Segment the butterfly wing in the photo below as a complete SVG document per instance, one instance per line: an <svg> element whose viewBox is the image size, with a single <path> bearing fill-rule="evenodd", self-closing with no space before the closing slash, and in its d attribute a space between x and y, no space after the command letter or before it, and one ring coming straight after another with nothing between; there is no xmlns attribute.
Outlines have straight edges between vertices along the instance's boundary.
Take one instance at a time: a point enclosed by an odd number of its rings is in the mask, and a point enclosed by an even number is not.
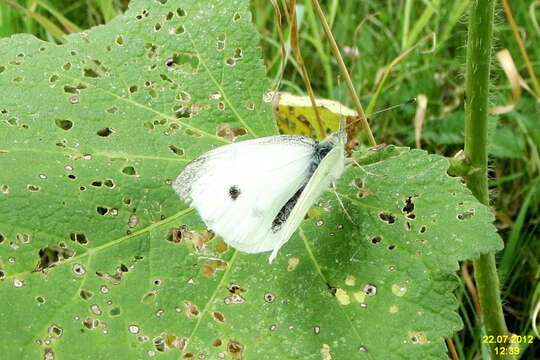
<svg viewBox="0 0 540 360"><path fill-rule="evenodd" d="M275 241L280 241L281 237L271 236L272 222L283 206L307 182L311 172L311 165L316 142L308 138L290 135L280 135L244 141L219 147L204 154L187 165L174 182L173 187L179 196L195 208L208 227L221 236L231 246L242 251L253 253L272 250L276 247Z"/></svg>
<svg viewBox="0 0 540 360"><path fill-rule="evenodd" d="M344 146L346 142L346 133L343 131L339 131L330 135L321 145L331 146L331 150L326 154L319 164L301 193L297 201L279 233L273 235L272 244L274 244L273 250L269 258L270 263L273 261L282 245L291 237L305 217L305 215L311 207L328 187L334 181L340 177L344 169L345 163L345 159Z"/></svg>

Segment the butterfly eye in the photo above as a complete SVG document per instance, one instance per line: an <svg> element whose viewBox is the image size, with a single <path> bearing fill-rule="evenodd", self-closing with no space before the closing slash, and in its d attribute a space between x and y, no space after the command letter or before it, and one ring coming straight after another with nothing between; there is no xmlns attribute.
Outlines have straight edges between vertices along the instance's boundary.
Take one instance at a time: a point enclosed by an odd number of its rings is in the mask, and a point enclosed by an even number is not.
<svg viewBox="0 0 540 360"><path fill-rule="evenodd" d="M229 195L232 200L236 200L239 196L241 193L241 192L238 186L234 185L229 188Z"/></svg>

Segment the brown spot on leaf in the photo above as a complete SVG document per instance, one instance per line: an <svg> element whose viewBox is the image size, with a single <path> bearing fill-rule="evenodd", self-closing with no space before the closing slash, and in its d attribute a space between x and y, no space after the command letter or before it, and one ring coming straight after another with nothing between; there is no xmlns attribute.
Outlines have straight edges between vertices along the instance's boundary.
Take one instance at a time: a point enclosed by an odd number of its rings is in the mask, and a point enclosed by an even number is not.
<svg viewBox="0 0 540 360"><path fill-rule="evenodd" d="M218 311L214 311L213 314L214 319L219 322L222 323L226 322L225 321L225 318L223 314L222 313Z"/></svg>
<svg viewBox="0 0 540 360"><path fill-rule="evenodd" d="M244 350L244 345L237 341L233 340L230 340L228 344L227 349L228 351L231 355L233 359L240 359L242 358L242 354Z"/></svg>
<svg viewBox="0 0 540 360"><path fill-rule="evenodd" d="M231 124L225 123L220 123L217 127L216 132L217 136L219 136L229 141L233 141L239 136L245 135L248 132L244 129L242 128L234 128L229 125Z"/></svg>
<svg viewBox="0 0 540 360"><path fill-rule="evenodd" d="M214 277L217 270L222 270L226 268L227 267L227 263L225 261L217 259L213 259L206 261L203 265L201 271L202 275L208 278Z"/></svg>
<svg viewBox="0 0 540 360"><path fill-rule="evenodd" d="M197 306L188 301L184 301L183 303L185 312L185 315L189 318L194 318L199 316L200 314L200 312Z"/></svg>
<svg viewBox="0 0 540 360"><path fill-rule="evenodd" d="M214 347L218 347L222 345L222 340L220 339L215 339L212 344Z"/></svg>

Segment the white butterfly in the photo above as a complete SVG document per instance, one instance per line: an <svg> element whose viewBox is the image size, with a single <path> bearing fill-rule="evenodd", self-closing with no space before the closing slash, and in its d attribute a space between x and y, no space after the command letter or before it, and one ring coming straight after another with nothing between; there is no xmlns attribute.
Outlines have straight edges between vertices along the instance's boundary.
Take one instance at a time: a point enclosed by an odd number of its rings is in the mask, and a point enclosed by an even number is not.
<svg viewBox="0 0 540 360"><path fill-rule="evenodd" d="M281 246L290 238L300 224L309 209L328 186L340 177L344 169L346 135L345 131L341 130L330 135L323 141L319 143L310 138L293 135L280 135L248 140L219 147L205 153L187 165L173 183L173 188L179 196L197 210L207 227L222 237L227 244L239 250L249 253L257 253L273 250L268 261L272 262Z"/></svg>

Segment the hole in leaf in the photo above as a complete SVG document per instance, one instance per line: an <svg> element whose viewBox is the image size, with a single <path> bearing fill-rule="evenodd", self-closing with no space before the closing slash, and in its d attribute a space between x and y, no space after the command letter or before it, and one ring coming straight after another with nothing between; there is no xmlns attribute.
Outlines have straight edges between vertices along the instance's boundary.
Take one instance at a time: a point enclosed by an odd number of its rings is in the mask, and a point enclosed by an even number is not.
<svg viewBox="0 0 540 360"><path fill-rule="evenodd" d="M92 186L97 187L101 187L103 183L101 182L103 181L93 181L91 184Z"/></svg>
<svg viewBox="0 0 540 360"><path fill-rule="evenodd" d="M3 194L8 194L9 192L9 186L6 184L1 184L0 187L0 192Z"/></svg>
<svg viewBox="0 0 540 360"><path fill-rule="evenodd" d="M182 25L181 25L175 29L175 33L176 35L180 35L184 33L185 33L185 27Z"/></svg>
<svg viewBox="0 0 540 360"><path fill-rule="evenodd" d="M167 241L169 241L175 243L180 243L185 238L190 238L191 236L187 226L183 225L177 228L171 228L167 236Z"/></svg>
<svg viewBox="0 0 540 360"><path fill-rule="evenodd" d="M76 175L72 174L69 174L67 177L70 179L74 180L75 178L76 180Z"/></svg>
<svg viewBox="0 0 540 360"><path fill-rule="evenodd" d="M86 68L84 70L84 76L86 77L93 78L97 78L101 77L101 75L97 73L94 69Z"/></svg>
<svg viewBox="0 0 540 360"><path fill-rule="evenodd" d="M48 332L49 336L53 338L58 338L62 336L63 330L62 328L54 324L49 327Z"/></svg>
<svg viewBox="0 0 540 360"><path fill-rule="evenodd" d="M190 107L181 105L180 106L176 106L174 110L175 116L175 117L179 119L186 118L190 118L191 116L191 111Z"/></svg>
<svg viewBox="0 0 540 360"><path fill-rule="evenodd" d="M75 253L75 251L71 249L53 246L49 246L42 248L38 251L39 260L33 272L45 272L49 269L53 267L60 262L67 259L71 258Z"/></svg>
<svg viewBox="0 0 540 360"><path fill-rule="evenodd" d="M172 58L166 61L169 62L165 64L168 66L177 65L182 66L180 65L185 65L191 67L192 69L196 69L198 67L199 63L199 58L196 54L184 53L180 53L178 54L174 54Z"/></svg>
<svg viewBox="0 0 540 360"><path fill-rule="evenodd" d="M137 226L139 223L139 217L137 215L133 214L132 214L129 219L128 223L128 227L132 228Z"/></svg>
<svg viewBox="0 0 540 360"><path fill-rule="evenodd" d="M96 209L99 214L103 216L103 215L107 215L105 214L109 213L109 208L104 206L97 206L97 208Z"/></svg>
<svg viewBox="0 0 540 360"><path fill-rule="evenodd" d="M134 167L132 166L127 166L122 169L122 173L132 176L136 175L136 171Z"/></svg>
<svg viewBox="0 0 540 360"><path fill-rule="evenodd" d="M405 201L405 205L402 210L405 213L409 214L413 212L415 206L410 195Z"/></svg>
<svg viewBox="0 0 540 360"><path fill-rule="evenodd" d="M113 317L118 316L121 314L121 309L118 307L114 307L116 308L112 308L109 312L109 315Z"/></svg>
<svg viewBox="0 0 540 360"><path fill-rule="evenodd" d="M275 299L275 295L271 293L265 293L264 296L264 300L269 303L272 303Z"/></svg>
<svg viewBox="0 0 540 360"><path fill-rule="evenodd" d="M87 318L82 322L82 325L91 330L95 329L95 328L99 327L100 322L99 319Z"/></svg>
<svg viewBox="0 0 540 360"><path fill-rule="evenodd" d="M183 156L184 155L184 151L183 149L178 147L175 145L169 145L169 149L174 153L179 156Z"/></svg>
<svg viewBox="0 0 540 360"><path fill-rule="evenodd" d="M371 284L367 284L364 288L364 293L368 296L375 296L377 293L377 288L376 286Z"/></svg>
<svg viewBox="0 0 540 360"><path fill-rule="evenodd" d="M389 224L394 224L396 219L395 216L389 213L380 213L379 215L380 219Z"/></svg>
<svg viewBox="0 0 540 360"><path fill-rule="evenodd" d="M30 234L26 233L18 233L16 236L17 240L24 244L26 244L30 242Z"/></svg>
<svg viewBox="0 0 540 360"><path fill-rule="evenodd" d="M79 294L82 299L86 301L87 300L93 297L94 294L92 292L82 289Z"/></svg>
<svg viewBox="0 0 540 360"><path fill-rule="evenodd" d="M86 245L88 243L88 239L84 233L80 232L71 232L70 235L70 239L73 241L78 243L82 245Z"/></svg>
<svg viewBox="0 0 540 360"><path fill-rule="evenodd" d="M32 184L28 184L27 187L28 190L32 192L36 192L40 190L40 186Z"/></svg>
<svg viewBox="0 0 540 360"><path fill-rule="evenodd" d="M475 213L475 210L476 209L472 208L465 211L460 214L458 214L457 218L462 221L471 219L473 217Z"/></svg>
<svg viewBox="0 0 540 360"><path fill-rule="evenodd" d="M122 46L124 44L124 40L122 36L120 35L118 36L117 36L116 40L115 40L118 45Z"/></svg>
<svg viewBox="0 0 540 360"><path fill-rule="evenodd" d="M186 11L181 8L178 8L176 11L178 16L181 17L187 16L186 15Z"/></svg>
<svg viewBox="0 0 540 360"><path fill-rule="evenodd" d="M65 93L77 94L79 93L79 89L76 87L71 86L69 85L65 85L63 89Z"/></svg>
<svg viewBox="0 0 540 360"><path fill-rule="evenodd" d="M239 60L243 58L243 50L241 48L237 48L236 47L235 52L233 57L237 60Z"/></svg>
<svg viewBox="0 0 540 360"><path fill-rule="evenodd" d="M151 291L143 295L141 302L145 304L149 304L153 303L156 299L157 296L155 291Z"/></svg>
<svg viewBox="0 0 540 360"><path fill-rule="evenodd" d="M102 129L101 129L96 132L97 134L98 135L102 137L107 137L113 133L113 130L111 128L107 127Z"/></svg>
<svg viewBox="0 0 540 360"><path fill-rule="evenodd" d="M376 236L372 238L371 241L373 244L377 244L381 242L382 241L382 237L380 236Z"/></svg>
<svg viewBox="0 0 540 360"><path fill-rule="evenodd" d="M56 119L55 122L56 126L62 129L63 130L69 130L73 127L73 123L71 120L63 119Z"/></svg>
<svg viewBox="0 0 540 360"><path fill-rule="evenodd" d="M105 186L110 188L114 188L115 185L112 179L105 179L107 180L103 180L105 181L103 182Z"/></svg>

